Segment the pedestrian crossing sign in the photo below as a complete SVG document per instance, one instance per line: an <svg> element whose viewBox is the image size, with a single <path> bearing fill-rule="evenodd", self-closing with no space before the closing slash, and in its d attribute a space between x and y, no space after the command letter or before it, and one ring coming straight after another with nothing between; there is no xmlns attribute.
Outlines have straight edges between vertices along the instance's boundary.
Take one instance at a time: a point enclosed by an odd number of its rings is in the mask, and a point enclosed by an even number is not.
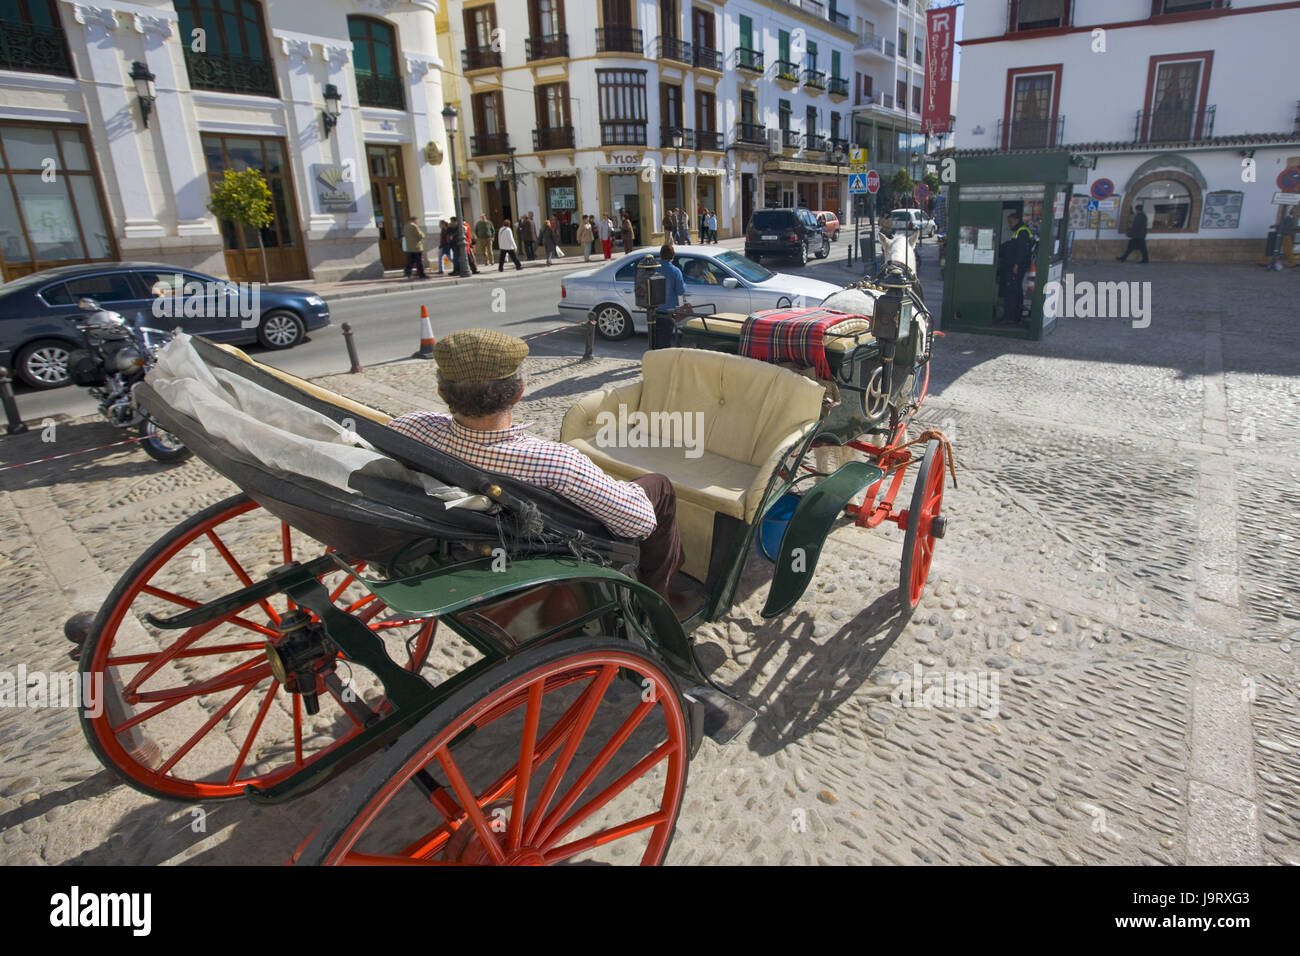
<svg viewBox="0 0 1300 956"><path fill-rule="evenodd" d="M851 195L868 194L866 173L854 173L849 175L849 192Z"/></svg>

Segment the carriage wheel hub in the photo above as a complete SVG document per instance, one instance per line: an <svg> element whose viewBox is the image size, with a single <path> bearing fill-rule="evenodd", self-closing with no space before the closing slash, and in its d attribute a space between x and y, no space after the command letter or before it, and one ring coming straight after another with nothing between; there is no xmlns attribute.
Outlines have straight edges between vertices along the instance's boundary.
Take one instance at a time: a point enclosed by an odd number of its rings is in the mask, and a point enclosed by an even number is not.
<svg viewBox="0 0 1300 956"><path fill-rule="evenodd" d="M282 617L276 628L281 634L280 638L266 641L265 652L275 678L290 692L302 695L308 714L313 715L318 711L317 697L323 690L323 678L335 669L337 660L335 652L325 639L322 627L299 610Z"/></svg>
<svg viewBox="0 0 1300 956"><path fill-rule="evenodd" d="M946 518L941 515L936 515L931 518L929 532L930 536L937 539L941 539L945 536L946 530Z"/></svg>

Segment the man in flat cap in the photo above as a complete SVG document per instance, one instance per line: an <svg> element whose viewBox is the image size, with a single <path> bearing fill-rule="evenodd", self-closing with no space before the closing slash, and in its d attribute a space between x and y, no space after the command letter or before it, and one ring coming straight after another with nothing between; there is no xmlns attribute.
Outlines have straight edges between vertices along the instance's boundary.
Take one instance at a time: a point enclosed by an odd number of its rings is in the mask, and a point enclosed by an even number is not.
<svg viewBox="0 0 1300 956"><path fill-rule="evenodd" d="M684 559L676 517L675 491L666 475L648 474L627 482L612 479L577 449L528 434L527 423L512 424L512 409L523 397L524 381L520 368L529 348L523 340L495 330L469 329L453 332L436 342L433 355L438 368L438 394L452 411L450 416L433 412L414 412L397 417L389 426L474 466L509 476L550 490L586 509L617 536L641 539L638 579L677 604L676 596L669 596L668 583Z"/></svg>

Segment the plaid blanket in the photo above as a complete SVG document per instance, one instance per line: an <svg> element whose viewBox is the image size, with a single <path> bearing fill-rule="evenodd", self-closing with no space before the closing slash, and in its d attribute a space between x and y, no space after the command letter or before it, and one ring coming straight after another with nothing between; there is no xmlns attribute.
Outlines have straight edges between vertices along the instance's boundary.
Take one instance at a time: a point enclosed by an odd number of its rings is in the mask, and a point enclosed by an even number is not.
<svg viewBox="0 0 1300 956"><path fill-rule="evenodd" d="M743 322L739 343L739 355L773 363L789 362L814 368L820 378L832 378L832 372L824 350L824 333L834 325L850 317L845 313L819 308L793 308L768 310L752 314Z"/></svg>

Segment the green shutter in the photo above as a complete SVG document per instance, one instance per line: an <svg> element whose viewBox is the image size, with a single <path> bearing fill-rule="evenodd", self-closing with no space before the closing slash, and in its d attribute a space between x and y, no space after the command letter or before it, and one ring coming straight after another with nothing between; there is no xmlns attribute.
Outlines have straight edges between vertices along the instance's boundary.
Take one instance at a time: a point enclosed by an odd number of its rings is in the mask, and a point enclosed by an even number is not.
<svg viewBox="0 0 1300 956"><path fill-rule="evenodd" d="M749 49L753 49L752 24L752 18L742 15L739 17L740 25L740 44L742 48Z"/></svg>
<svg viewBox="0 0 1300 956"><path fill-rule="evenodd" d="M779 60L788 61L790 56L790 36L789 32L783 30L779 32Z"/></svg>
<svg viewBox="0 0 1300 956"><path fill-rule="evenodd" d="M831 58L831 72L832 78L840 78L840 51L832 51Z"/></svg>
<svg viewBox="0 0 1300 956"><path fill-rule="evenodd" d="M818 52L816 43L812 41L808 41L807 46L808 68L816 70Z"/></svg>

